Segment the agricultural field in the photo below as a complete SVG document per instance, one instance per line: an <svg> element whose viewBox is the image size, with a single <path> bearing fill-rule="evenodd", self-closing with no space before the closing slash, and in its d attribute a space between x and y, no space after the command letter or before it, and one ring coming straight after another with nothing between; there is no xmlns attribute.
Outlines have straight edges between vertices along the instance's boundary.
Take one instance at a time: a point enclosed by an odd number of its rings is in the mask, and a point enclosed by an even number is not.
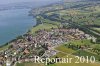
<svg viewBox="0 0 100 66"><path fill-rule="evenodd" d="M45 24L40 24L35 27L33 27L33 29L31 31L32 35L33 34L40 29L49 29L53 27L53 28L57 28L57 26L52 24L44 23Z"/></svg>
<svg viewBox="0 0 100 66"><path fill-rule="evenodd" d="M67 53L67 54L71 54L75 52L75 51L69 48L65 48L67 47L63 45L58 47L57 46L56 50Z"/></svg>
<svg viewBox="0 0 100 66"><path fill-rule="evenodd" d="M94 5L96 6L91 6L87 7L89 6L86 7L82 6L78 8L66 9L52 12L48 12L42 15L43 18L45 19L49 19L49 20L58 22L65 23L66 24L67 22L67 26L70 25L69 27L74 28L78 28L82 30L87 33L97 37L100 37L100 29L99 31L100 27L100 5ZM82 4L80 1L79 4ZM74 3L73 5L75 5Z"/></svg>
<svg viewBox="0 0 100 66"><path fill-rule="evenodd" d="M62 45L56 48L54 48L60 52L61 53L59 53L55 56L54 57L56 57L56 56L61 58L67 58L67 56L72 57L70 58L74 58L74 60L72 60L72 63L62 63L64 64L60 63L58 63L47 65L50 66L99 66L100 63L95 63L97 62L93 63L85 63L87 62L83 63L74 63L77 59L76 60L75 56L80 56L81 57L82 56L87 57L85 56L89 56L89 59L92 55L93 56L97 59L95 60L100 59L100 56L94 53L87 50L76 50L69 48L68 47L66 44L66 43ZM75 45L84 45L86 43L90 43L91 45L90 41L86 40L83 40L87 42L82 42L78 40L79 41L74 42L76 41L73 42L73 41L69 43L74 43ZM62 52L64 54L61 55ZM78 43L79 44L77 44L77 43ZM92 45L92 47L93 47L93 46ZM99 46L99 48L100 48L100 47Z"/></svg>

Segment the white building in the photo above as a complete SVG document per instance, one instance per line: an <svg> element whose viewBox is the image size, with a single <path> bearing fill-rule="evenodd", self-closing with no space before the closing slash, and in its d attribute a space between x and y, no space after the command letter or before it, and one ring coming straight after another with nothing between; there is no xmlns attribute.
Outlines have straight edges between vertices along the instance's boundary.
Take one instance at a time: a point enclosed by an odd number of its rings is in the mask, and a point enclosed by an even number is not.
<svg viewBox="0 0 100 66"><path fill-rule="evenodd" d="M6 66L11 66L11 63L8 59L6 62Z"/></svg>

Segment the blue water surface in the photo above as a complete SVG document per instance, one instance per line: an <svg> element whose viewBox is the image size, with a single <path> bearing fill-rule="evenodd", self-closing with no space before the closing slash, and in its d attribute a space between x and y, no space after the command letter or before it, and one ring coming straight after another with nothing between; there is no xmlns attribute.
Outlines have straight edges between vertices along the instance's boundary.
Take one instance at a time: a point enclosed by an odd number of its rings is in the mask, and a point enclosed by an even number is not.
<svg viewBox="0 0 100 66"><path fill-rule="evenodd" d="M13 39L20 35L24 34L26 32L30 29L32 28L32 26L36 25L36 21L32 16L28 16L29 13L28 13L30 9L17 9L13 10L10 10L0 11L0 45L2 45L6 43L7 42L8 42Z"/></svg>

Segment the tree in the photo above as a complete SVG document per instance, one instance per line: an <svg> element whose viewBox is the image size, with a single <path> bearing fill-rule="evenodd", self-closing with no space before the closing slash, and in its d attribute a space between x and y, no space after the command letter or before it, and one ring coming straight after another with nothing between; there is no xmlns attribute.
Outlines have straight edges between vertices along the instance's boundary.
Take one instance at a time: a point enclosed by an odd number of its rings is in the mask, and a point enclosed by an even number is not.
<svg viewBox="0 0 100 66"><path fill-rule="evenodd" d="M13 48L13 45L11 45L7 48L9 49Z"/></svg>
<svg viewBox="0 0 100 66"><path fill-rule="evenodd" d="M100 38L97 38L96 41L96 43L100 44Z"/></svg>

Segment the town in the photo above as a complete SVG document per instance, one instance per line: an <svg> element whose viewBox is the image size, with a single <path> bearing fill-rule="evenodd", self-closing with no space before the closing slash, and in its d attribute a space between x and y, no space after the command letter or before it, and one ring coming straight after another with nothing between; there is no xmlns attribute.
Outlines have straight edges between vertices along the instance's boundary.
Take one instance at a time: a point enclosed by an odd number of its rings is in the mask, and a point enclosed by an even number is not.
<svg viewBox="0 0 100 66"><path fill-rule="evenodd" d="M92 37L90 36L87 34L86 34L82 31L78 29L70 28L71 29L64 28L60 27L62 28L52 28L49 30L44 29L36 31L35 34L37 35L33 36L31 36L33 35L28 33L23 36L22 37L22 38L15 41L11 43L10 47L5 50L1 51L0 54L0 62L1 66L5 64L7 65L5 66L10 66L11 64L15 64L17 62L21 63L22 62L30 61L34 62L34 56L47 57L47 58L52 56L56 55L58 51L55 50L54 47L58 46L64 43L65 42L71 41L72 40L76 40L89 39Z"/></svg>

